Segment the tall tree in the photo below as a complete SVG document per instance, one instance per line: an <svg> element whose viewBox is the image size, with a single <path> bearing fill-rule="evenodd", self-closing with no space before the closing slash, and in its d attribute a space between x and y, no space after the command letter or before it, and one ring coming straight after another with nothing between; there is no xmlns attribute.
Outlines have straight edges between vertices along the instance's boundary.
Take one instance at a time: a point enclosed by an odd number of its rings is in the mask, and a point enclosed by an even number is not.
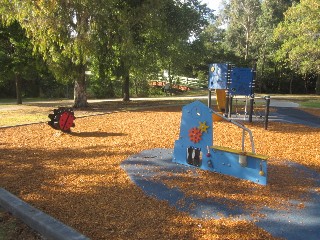
<svg viewBox="0 0 320 240"><path fill-rule="evenodd" d="M71 78L74 82L74 107L83 107L87 106L87 102L85 78L85 72L90 54L91 45L90 44L90 13L93 11L91 1L69 1L65 0L51 1L41 1L27 0L23 1L15 0L4 0L1 4L2 15L5 15L7 20L18 20L21 25L26 31L28 36L32 39L36 50L40 52L49 63L53 66L64 67L65 71L60 71L57 77ZM66 64L69 68L65 68Z"/></svg>
<svg viewBox="0 0 320 240"><path fill-rule="evenodd" d="M163 39L164 39L160 53L162 60L163 68L169 70L169 80L171 83L171 78L172 72L180 74L188 69L189 76L193 71L192 66L197 65L199 60L199 56L200 52L194 52L202 49L201 44L200 36L204 29L210 22L213 18L213 12L204 4L199 1L178 1L166 5L164 9L164 19L161 21L164 23L163 32Z"/></svg>
<svg viewBox="0 0 320 240"><path fill-rule="evenodd" d="M225 20L228 25L226 34L227 41L232 49L240 56L246 60L253 58L251 49L253 40L253 33L257 25L257 19L260 14L261 10L261 4L259 0L231 0L225 7L224 14Z"/></svg>
<svg viewBox="0 0 320 240"><path fill-rule="evenodd" d="M277 52L276 60L285 62L290 68L303 75L310 74L315 74L320 75L320 26L319 22L320 16L320 2L317 0L301 0L300 3L293 6L288 9L285 14L285 18L275 30L275 38L281 41L281 46ZM320 94L320 77L318 77L317 86L317 93Z"/></svg>
<svg viewBox="0 0 320 240"><path fill-rule="evenodd" d="M150 59L152 54L158 58L176 56L176 51L165 51L169 49L176 49L178 44L189 39L192 34L197 34L205 22L204 14L206 10L198 0L177 1L173 0L158 1L152 0L107 0L103 1L95 0L72 1L68 0L50 0L46 1L36 0L4 0L0 5L0 12L9 20L18 20L27 33L29 37L33 39L35 50L41 53L54 71L57 78L67 81L74 80L74 107L87 107L86 84L85 72L92 63L99 64L99 78L106 78L107 69L123 80L123 100L129 100L129 93L130 73L133 67L137 67L139 62Z"/></svg>
<svg viewBox="0 0 320 240"><path fill-rule="evenodd" d="M29 39L26 37L25 32L21 27L18 22L15 21L10 24L7 27L0 23L0 59L1 69L0 82L15 80L15 85L17 104L22 104L22 90L21 88L23 80L27 80L35 76L36 76L36 57L32 53L32 49L33 47Z"/></svg>
<svg viewBox="0 0 320 240"><path fill-rule="evenodd" d="M278 73L276 64L274 60L274 49L278 49L278 42L274 41L273 32L277 25L283 20L284 16L284 12L291 6L292 2L291 0L263 0L261 7L261 14L258 18L258 22L257 27L254 32L255 37L253 43L255 48L256 56L258 67L258 84L261 92L262 91L272 90L268 88L270 79L278 79L279 81L278 88L280 85L281 77L271 77Z"/></svg>
<svg viewBox="0 0 320 240"><path fill-rule="evenodd" d="M144 68L146 65L146 60L155 63L155 59L159 59L170 72L173 66L178 66L181 61L183 55L181 49L185 49L186 43L193 34L197 37L203 26L208 23L206 18L210 12L208 8L197 0L190 0L182 2L169 0L161 1L131 1L121 1L122 5L119 5L119 14L116 19L120 23L118 33L118 60L119 58L118 72L123 80L123 98L125 101L129 100L129 92L130 74L133 68L139 68L140 62Z"/></svg>

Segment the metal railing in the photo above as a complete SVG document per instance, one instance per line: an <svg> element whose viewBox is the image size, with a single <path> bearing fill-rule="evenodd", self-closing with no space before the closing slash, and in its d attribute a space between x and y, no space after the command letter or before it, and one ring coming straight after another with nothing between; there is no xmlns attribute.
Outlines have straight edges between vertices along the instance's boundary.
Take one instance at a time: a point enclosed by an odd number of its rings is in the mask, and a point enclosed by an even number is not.
<svg viewBox="0 0 320 240"><path fill-rule="evenodd" d="M245 133L246 131L249 135L251 145L252 153L256 154L255 153L255 150L253 136L251 130L247 128L241 124L226 117L221 114L218 113L212 110L211 110L213 114L214 114L220 117L226 121L231 123L237 126L243 130L242 133L242 150L244 153L245 147Z"/></svg>

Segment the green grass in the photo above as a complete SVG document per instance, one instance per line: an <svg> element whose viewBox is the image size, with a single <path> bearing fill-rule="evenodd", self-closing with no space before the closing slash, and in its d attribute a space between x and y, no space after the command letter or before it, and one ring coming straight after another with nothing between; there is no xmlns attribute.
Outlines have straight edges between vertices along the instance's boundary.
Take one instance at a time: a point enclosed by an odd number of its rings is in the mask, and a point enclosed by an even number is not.
<svg viewBox="0 0 320 240"><path fill-rule="evenodd" d="M9 117L4 118L0 120L0 126L9 126L25 124L43 122L48 121L48 116L43 114L26 114L22 115Z"/></svg>
<svg viewBox="0 0 320 240"><path fill-rule="evenodd" d="M61 98L57 99L49 98L23 98L22 101L22 103L34 102L51 101L67 100L68 99ZM3 104L15 104L17 100L13 98L6 98L4 99L0 99L0 105Z"/></svg>
<svg viewBox="0 0 320 240"><path fill-rule="evenodd" d="M299 102L300 106L304 107L313 108L320 108L320 99L318 100L311 100L303 101Z"/></svg>
<svg viewBox="0 0 320 240"><path fill-rule="evenodd" d="M16 99L0 99L0 104L11 104L16 102Z"/></svg>

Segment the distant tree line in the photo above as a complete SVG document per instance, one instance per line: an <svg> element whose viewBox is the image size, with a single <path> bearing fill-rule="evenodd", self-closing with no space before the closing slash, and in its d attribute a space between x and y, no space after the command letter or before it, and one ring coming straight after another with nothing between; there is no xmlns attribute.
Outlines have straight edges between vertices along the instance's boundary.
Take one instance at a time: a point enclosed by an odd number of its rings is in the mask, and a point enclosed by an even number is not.
<svg viewBox="0 0 320 240"><path fill-rule="evenodd" d="M87 107L87 97L99 98L122 97L125 102L132 96L147 96L152 93L148 85L148 80L156 79L159 73L167 69L170 83L172 75L179 75L198 78L205 82L208 75L208 63L229 62L242 66L257 66L257 78L258 82L256 92L303 93L320 93L320 44L319 35L320 4L318 0L291 1L287 0L232 0L225 2L222 11L215 13L199 0L158 0L84 0L80 1L60 0L39 1L35 0L3 0L0 4L0 97L17 97L17 103L22 103L22 97L74 97L74 107Z"/></svg>

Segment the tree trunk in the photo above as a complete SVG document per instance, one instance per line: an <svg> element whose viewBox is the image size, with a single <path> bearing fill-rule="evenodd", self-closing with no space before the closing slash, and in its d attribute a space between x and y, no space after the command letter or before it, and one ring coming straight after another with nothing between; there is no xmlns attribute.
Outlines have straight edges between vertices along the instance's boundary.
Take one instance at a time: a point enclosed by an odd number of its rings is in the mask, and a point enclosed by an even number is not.
<svg viewBox="0 0 320 240"><path fill-rule="evenodd" d="M304 80L305 94L308 94L308 81L307 74L304 74Z"/></svg>
<svg viewBox="0 0 320 240"><path fill-rule="evenodd" d="M280 68L279 71L278 85L277 90L278 93L281 93L281 89L282 77L283 73L282 75L282 68Z"/></svg>
<svg viewBox="0 0 320 240"><path fill-rule="evenodd" d="M22 99L21 84L21 76L18 74L16 74L15 77L16 94L17 105L18 104L22 104Z"/></svg>
<svg viewBox="0 0 320 240"><path fill-rule="evenodd" d="M261 67L261 75L259 83L259 93L262 93L262 87L264 79L265 69L265 52L263 52L262 62Z"/></svg>
<svg viewBox="0 0 320 240"><path fill-rule="evenodd" d="M135 92L136 96L139 96L139 81L137 78L134 80L135 88Z"/></svg>
<svg viewBox="0 0 320 240"><path fill-rule="evenodd" d="M320 95L320 74L317 75L316 88L316 94L319 95Z"/></svg>
<svg viewBox="0 0 320 240"><path fill-rule="evenodd" d="M85 67L86 66L83 65L79 66L79 74L78 79L76 79L74 87L74 103L73 107L76 108L83 108L88 107L87 96L86 91L85 72Z"/></svg>
<svg viewBox="0 0 320 240"><path fill-rule="evenodd" d="M130 101L130 82L129 73L129 69L123 61L121 64L122 65L121 68L123 72L122 71L123 85L123 101Z"/></svg>
<svg viewBox="0 0 320 240"><path fill-rule="evenodd" d="M169 79L170 89L169 87L170 96L172 96L172 86L173 88L172 84L171 71L171 61L169 62L168 71Z"/></svg>
<svg viewBox="0 0 320 240"><path fill-rule="evenodd" d="M124 76L123 89L123 101L130 101L129 86L129 74L127 74Z"/></svg>
<svg viewBox="0 0 320 240"><path fill-rule="evenodd" d="M289 85L289 93L292 94L292 88L293 82L293 78L291 75Z"/></svg>
<svg viewBox="0 0 320 240"><path fill-rule="evenodd" d="M249 40L249 31L247 30L246 34L245 49L245 60L249 59L248 58L249 52L249 43L250 45Z"/></svg>

